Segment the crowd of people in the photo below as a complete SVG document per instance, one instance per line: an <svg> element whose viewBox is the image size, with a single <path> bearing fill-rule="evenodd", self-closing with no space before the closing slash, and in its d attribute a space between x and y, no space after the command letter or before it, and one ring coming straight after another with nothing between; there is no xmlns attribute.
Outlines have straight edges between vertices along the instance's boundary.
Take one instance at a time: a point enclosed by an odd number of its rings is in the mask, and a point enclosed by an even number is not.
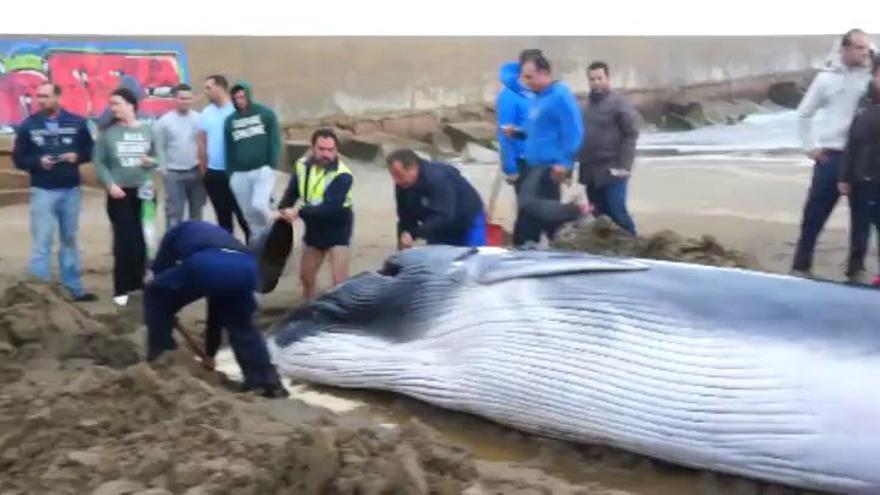
<svg viewBox="0 0 880 495"><path fill-rule="evenodd" d="M275 397L284 393L253 323L260 273L248 247L276 222L302 222L304 233L299 275L306 301L317 297L317 274L327 258L334 286L346 280L354 220L353 171L339 155L339 139L332 129L318 129L311 137L311 151L295 162L288 186L276 206L272 199L281 152L283 130L274 111L254 100L250 86L244 82L231 85L223 75L209 75L203 82L208 104L199 112L193 109L193 89L184 83L174 88L175 108L152 123L137 112L141 94L129 78L109 96L109 113L99 119L95 138L86 120L59 107L60 87L50 82L38 87L39 111L18 126L13 155L16 166L31 173L31 275L48 282L55 222L60 232L59 266L61 282L75 301L94 301L96 296L82 288L76 238L81 200L79 164L94 162L100 184L106 189L106 211L112 227L114 303L125 307L130 294L143 289L149 360L174 347L173 330L175 314L184 306L205 296L208 300L207 356L214 357L224 327L245 376L245 386ZM605 215L633 236L638 231L626 205L639 131L639 115L625 97L613 89L610 66L601 60L590 63L586 75L590 90L586 101L580 105L566 84L554 78L551 62L540 49L527 49L500 70L501 89L495 102L501 170L518 198L512 244L526 249L554 236L560 225L587 215ZM852 225L847 277L863 281L870 224L880 227L880 60L872 60L870 40L864 32L853 29L840 39L840 61L822 69L809 88L799 108L803 144L815 165L792 269L794 275L811 276L811 261L817 238L841 194L849 197ZM483 198L454 165L422 158L411 149L400 149L386 156L388 172L395 189L398 249L406 249L418 243L481 247L487 243L487 219ZM157 200L152 178L157 170L163 179L166 232L150 266L142 210ZM560 186L573 180L576 170L587 199L561 203ZM204 205L210 199L217 225L202 220ZM235 237L237 223L242 241Z"/></svg>

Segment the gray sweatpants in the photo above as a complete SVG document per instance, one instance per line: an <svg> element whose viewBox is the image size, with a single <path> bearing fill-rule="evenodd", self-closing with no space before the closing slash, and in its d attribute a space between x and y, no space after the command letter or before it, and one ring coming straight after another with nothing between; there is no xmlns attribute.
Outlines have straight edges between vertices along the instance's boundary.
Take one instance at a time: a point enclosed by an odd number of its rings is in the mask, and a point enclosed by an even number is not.
<svg viewBox="0 0 880 495"><path fill-rule="evenodd" d="M192 220L201 220L203 208L206 202L207 195L202 176L197 167L186 171L174 170L166 170L163 174L166 198L165 203L166 231L183 221L185 209L188 205L188 218Z"/></svg>
<svg viewBox="0 0 880 495"><path fill-rule="evenodd" d="M254 170L243 172L237 171L230 174L230 187L237 202L244 215L251 230L251 240L256 239L269 225L269 220L271 213L271 205L272 195L275 185L275 170L267 165Z"/></svg>

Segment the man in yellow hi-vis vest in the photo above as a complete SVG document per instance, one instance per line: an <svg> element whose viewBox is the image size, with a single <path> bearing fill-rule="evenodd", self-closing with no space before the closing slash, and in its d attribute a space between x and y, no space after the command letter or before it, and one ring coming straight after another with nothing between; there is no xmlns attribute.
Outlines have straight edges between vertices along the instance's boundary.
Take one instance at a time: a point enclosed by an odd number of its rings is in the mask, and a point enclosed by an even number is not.
<svg viewBox="0 0 880 495"><path fill-rule="evenodd" d="M331 129L320 129L313 134L311 140L312 147L310 156L301 158L296 164L288 186L279 205L280 217L292 223L299 217L305 223L304 246L300 268L300 275L304 296L308 301L315 297L317 275L325 257L329 255L334 287L348 277L348 248L350 244L353 226L352 193L353 176L350 169L338 159L338 138ZM293 207L300 200L301 206Z"/></svg>

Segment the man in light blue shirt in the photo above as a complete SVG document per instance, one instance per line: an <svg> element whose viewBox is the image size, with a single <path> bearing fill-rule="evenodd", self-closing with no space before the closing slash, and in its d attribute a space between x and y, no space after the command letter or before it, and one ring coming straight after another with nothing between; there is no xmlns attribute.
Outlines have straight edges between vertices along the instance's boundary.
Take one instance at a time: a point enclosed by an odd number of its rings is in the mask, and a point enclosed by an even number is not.
<svg viewBox="0 0 880 495"><path fill-rule="evenodd" d="M249 242L250 230L241 210L231 190L225 162L224 124L227 117L235 111L229 95L227 79L221 75L211 75L206 78L204 88L209 103L202 111L198 119L199 137L199 167L204 177L205 186L219 225L230 233L234 233L233 215L234 215L245 237L245 243Z"/></svg>

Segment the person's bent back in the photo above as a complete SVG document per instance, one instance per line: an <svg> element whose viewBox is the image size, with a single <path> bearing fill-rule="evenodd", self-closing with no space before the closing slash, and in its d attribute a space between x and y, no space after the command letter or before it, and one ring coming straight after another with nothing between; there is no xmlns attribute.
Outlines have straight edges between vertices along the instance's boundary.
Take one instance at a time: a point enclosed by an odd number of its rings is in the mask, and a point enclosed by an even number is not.
<svg viewBox="0 0 880 495"><path fill-rule="evenodd" d="M459 246L485 246L486 234L486 220L482 200L477 192L455 167L445 163L422 160L411 150L404 149L393 152L387 158L388 168L394 182L398 218L397 231L400 248L412 247L416 239L423 239L429 244L443 244Z"/></svg>

